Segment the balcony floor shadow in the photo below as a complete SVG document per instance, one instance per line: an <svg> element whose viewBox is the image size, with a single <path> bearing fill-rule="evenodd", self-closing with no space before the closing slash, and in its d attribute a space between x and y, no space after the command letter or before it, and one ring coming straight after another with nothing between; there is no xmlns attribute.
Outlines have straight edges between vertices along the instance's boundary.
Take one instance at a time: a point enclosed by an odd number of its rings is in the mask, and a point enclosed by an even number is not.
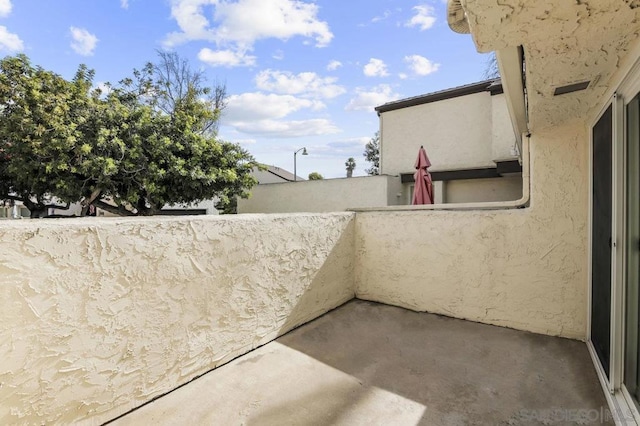
<svg viewBox="0 0 640 426"><path fill-rule="evenodd" d="M354 300L321 317L219 368L115 421L115 425L153 424L158 425L335 425L383 425L552 424L613 424L607 410L607 405L586 347L582 342L524 332L429 314L358 300Z"/></svg>

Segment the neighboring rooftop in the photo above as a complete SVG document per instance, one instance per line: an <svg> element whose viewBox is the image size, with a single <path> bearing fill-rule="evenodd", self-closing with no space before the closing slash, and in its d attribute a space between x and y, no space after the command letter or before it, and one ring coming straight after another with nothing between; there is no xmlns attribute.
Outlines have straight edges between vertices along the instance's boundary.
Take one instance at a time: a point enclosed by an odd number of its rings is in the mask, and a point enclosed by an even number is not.
<svg viewBox="0 0 640 426"><path fill-rule="evenodd" d="M408 310L376 303L354 300L329 313L217 369L115 421L115 425L237 424L284 425L420 424L431 425L478 424L613 424L608 417L608 408L585 344L578 341L541 335Z"/></svg>
<svg viewBox="0 0 640 426"><path fill-rule="evenodd" d="M268 172L286 180L293 181L294 179L294 174L284 169L274 166L268 165L264 165L268 168L267 169Z"/></svg>
<svg viewBox="0 0 640 426"><path fill-rule="evenodd" d="M254 174L258 179L260 184L267 183L271 183L283 181L287 182L290 181L294 181L294 174L286 170L276 166L264 164L260 165L265 169L261 170L257 168L254 169ZM265 175L272 176L266 180L268 181L262 182L260 176L265 177ZM297 180L306 180L299 176L298 175ZM274 181L270 181L275 177L277 179Z"/></svg>
<svg viewBox="0 0 640 426"><path fill-rule="evenodd" d="M375 108L375 110L378 114L385 112L404 108L458 97L487 91L494 95L499 94L503 92L501 80L497 78L469 84L421 95L390 102L384 104Z"/></svg>

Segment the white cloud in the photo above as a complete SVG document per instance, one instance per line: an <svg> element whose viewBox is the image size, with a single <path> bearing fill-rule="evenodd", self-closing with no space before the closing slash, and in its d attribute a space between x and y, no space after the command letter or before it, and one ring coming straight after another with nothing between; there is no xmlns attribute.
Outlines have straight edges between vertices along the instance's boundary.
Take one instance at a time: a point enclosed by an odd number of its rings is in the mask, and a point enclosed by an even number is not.
<svg viewBox="0 0 640 426"><path fill-rule="evenodd" d="M250 134L259 134L268 137L275 137L284 138L323 135L337 133L341 130L327 119L311 119L307 120L286 121L270 120L263 120L235 123L234 127L239 131Z"/></svg>
<svg viewBox="0 0 640 426"><path fill-rule="evenodd" d="M223 41L236 42L242 45L251 44L257 40L267 38L276 38L284 40L297 35L315 39L317 47L327 46L333 37L326 22L319 21L316 17L318 10L318 5L294 0L240 0L236 2L221 2L217 5L215 14L216 20L222 24L216 32L218 38Z"/></svg>
<svg viewBox="0 0 640 426"><path fill-rule="evenodd" d="M283 51L279 49L272 55L272 57L273 59L280 60L284 59L285 56Z"/></svg>
<svg viewBox="0 0 640 426"><path fill-rule="evenodd" d="M100 90L102 95L105 96L111 93L112 89L112 86L107 82L98 82L94 87L94 89L98 89Z"/></svg>
<svg viewBox="0 0 640 426"><path fill-rule="evenodd" d="M237 95L233 95L228 98L228 105L222 118L222 125L233 127L237 131L244 133L261 135L265 137L279 137L283 138L337 133L339 129L328 119L320 118L297 120L282 120L289 115L303 110L318 111L327 107L320 101L300 98L290 95L267 94L260 92L250 92Z"/></svg>
<svg viewBox="0 0 640 426"><path fill-rule="evenodd" d="M120 3L121 3L121 7L125 9L129 9L127 8L129 7L128 0L121 0Z"/></svg>
<svg viewBox="0 0 640 426"><path fill-rule="evenodd" d="M13 52L22 51L24 47L23 42L18 35L9 32L5 26L0 26L0 50L5 51Z"/></svg>
<svg viewBox="0 0 640 426"><path fill-rule="evenodd" d="M369 137L361 137L357 138L351 138L343 140L328 143L326 146L336 153L350 153L355 151L360 152L365 146L371 138Z"/></svg>
<svg viewBox="0 0 640 426"><path fill-rule="evenodd" d="M233 2L216 0L171 0L171 13L181 30L168 34L164 41L165 47L172 47L186 42L198 40L216 43L220 51L251 52L255 41L272 38L283 40L298 36L314 39L317 47L327 46L333 37L327 23L317 18L318 5L297 0L238 0ZM212 8L212 13L204 14L207 7ZM248 65L243 62L239 62L233 66Z"/></svg>
<svg viewBox="0 0 640 426"><path fill-rule="evenodd" d="M11 0L0 0L0 17L6 17L11 13L12 7Z"/></svg>
<svg viewBox="0 0 640 426"><path fill-rule="evenodd" d="M222 118L223 122L233 125L237 122L246 122L254 120L275 119L283 118L290 114L303 109L320 110L326 107L323 102L299 98L289 95L266 94L259 92L250 92L237 95L231 95L228 99L228 105Z"/></svg>
<svg viewBox="0 0 640 426"><path fill-rule="evenodd" d="M411 71L415 74L421 76L425 76L433 73L439 70L440 64L435 63L424 57L419 55L411 55L404 58L404 62L407 63Z"/></svg>
<svg viewBox="0 0 640 426"><path fill-rule="evenodd" d="M434 25L436 21L435 10L432 6L426 5L420 5L413 7L415 14L408 22L406 22L405 26L410 27L418 26L422 32L423 31L429 29Z"/></svg>
<svg viewBox="0 0 640 426"><path fill-rule="evenodd" d="M356 110L373 111L374 108L388 102L399 99L400 95L394 92L390 85L382 84L368 90L361 88L356 88L356 96L352 98L345 108L345 110L352 111Z"/></svg>
<svg viewBox="0 0 640 426"><path fill-rule="evenodd" d="M381 59L371 58L369 62L364 66L363 71L366 76L371 77L382 77L390 75L387 70L387 65Z"/></svg>
<svg viewBox="0 0 640 426"><path fill-rule="evenodd" d="M315 158L321 157L321 156L330 158L333 157L337 157L342 158L342 164L347 157L354 157L358 163L358 157L362 155L365 145L372 137L357 137L355 138L348 138L335 140L324 144L308 144L307 147L311 153L312 152Z"/></svg>
<svg viewBox="0 0 640 426"><path fill-rule="evenodd" d="M93 34L89 33L86 29L74 27L70 27L70 32L73 40L71 44L72 49L78 54L84 56L91 56L98 42L98 38Z"/></svg>
<svg viewBox="0 0 640 426"><path fill-rule="evenodd" d="M198 54L197 58L211 66L223 66L227 67L244 66L254 66L256 61L256 56L247 55L245 51L223 50L214 51L208 48L202 48Z"/></svg>
<svg viewBox="0 0 640 426"><path fill-rule="evenodd" d="M345 88L336 84L337 78L333 77L321 77L313 72L303 72L296 75L289 72L271 70L267 69L259 73L256 77L256 85L259 89L283 94L298 95L315 98L326 99L333 98L346 92Z"/></svg>
<svg viewBox="0 0 640 426"><path fill-rule="evenodd" d="M341 62L336 60L332 60L327 66L327 70L332 71L333 71L343 66Z"/></svg>
<svg viewBox="0 0 640 426"><path fill-rule="evenodd" d="M377 16L371 19L371 22L374 23L385 20L390 16L391 16L391 11L386 9L382 16Z"/></svg>
<svg viewBox="0 0 640 426"><path fill-rule="evenodd" d="M193 40L198 40L215 41L215 35L213 31L209 26L209 21L205 16L203 10L205 6L211 6L216 4L219 0L171 0L171 15L176 21L182 32L174 32L169 34L166 38L164 44L170 47Z"/></svg>

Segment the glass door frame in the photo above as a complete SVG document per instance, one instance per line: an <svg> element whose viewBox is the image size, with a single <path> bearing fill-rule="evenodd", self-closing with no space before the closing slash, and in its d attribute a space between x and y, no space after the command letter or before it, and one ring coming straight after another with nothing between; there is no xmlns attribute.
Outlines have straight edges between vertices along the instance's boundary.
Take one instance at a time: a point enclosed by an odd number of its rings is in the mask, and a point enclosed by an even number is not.
<svg viewBox="0 0 640 426"><path fill-rule="evenodd" d="M625 324L626 284L626 259L627 163L626 146L627 134L626 106L640 91L640 60L638 60L623 80L614 94L608 98L597 115L589 124L589 221L588 254L588 316L587 345L603 388L609 391L605 393L610 406L616 411L617 420L624 422L631 421L630 415L640 424L640 412L636 404L624 385ZM609 377L607 377L590 340L591 332L592 276L591 264L593 252L592 245L593 173L593 128L610 105L612 106L612 217L611 284L611 308Z"/></svg>

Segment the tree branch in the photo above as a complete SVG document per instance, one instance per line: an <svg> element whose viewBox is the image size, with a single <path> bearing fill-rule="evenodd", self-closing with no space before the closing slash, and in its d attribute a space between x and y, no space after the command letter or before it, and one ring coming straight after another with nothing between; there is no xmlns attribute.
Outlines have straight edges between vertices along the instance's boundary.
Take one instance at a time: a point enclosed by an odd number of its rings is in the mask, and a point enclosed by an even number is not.
<svg viewBox="0 0 640 426"><path fill-rule="evenodd" d="M54 204L48 204L43 207L47 208L51 208L65 210L69 210L70 206L70 204L68 201L65 206Z"/></svg>
<svg viewBox="0 0 640 426"><path fill-rule="evenodd" d="M122 206L114 206L107 203L101 200L96 200L93 204L97 207L114 214L122 216L134 216L136 215Z"/></svg>

